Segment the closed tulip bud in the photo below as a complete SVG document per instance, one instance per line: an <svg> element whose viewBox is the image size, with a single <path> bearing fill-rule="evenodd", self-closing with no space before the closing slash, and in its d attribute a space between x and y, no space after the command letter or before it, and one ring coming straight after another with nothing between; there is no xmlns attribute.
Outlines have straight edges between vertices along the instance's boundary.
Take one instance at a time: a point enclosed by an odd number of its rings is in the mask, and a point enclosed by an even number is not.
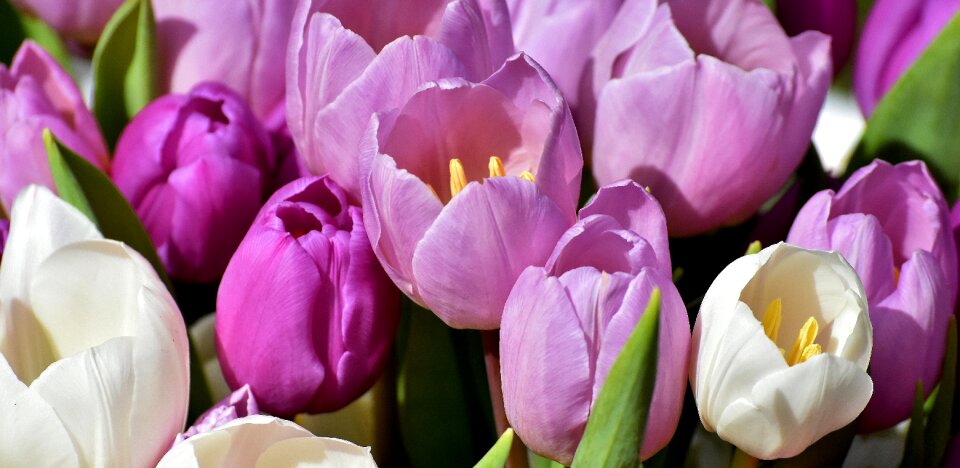
<svg viewBox="0 0 960 468"><path fill-rule="evenodd" d="M873 4L859 41L853 77L853 85L857 100L864 113L869 116L881 99L899 78L914 62L941 31L960 8L958 0L878 0Z"/></svg>
<svg viewBox="0 0 960 468"><path fill-rule="evenodd" d="M343 190L326 176L299 179L278 190L263 207L227 268L218 292L216 325L219 357L224 375L232 389L248 383L262 409L268 413L285 415L334 411L348 404L371 387L384 367L397 325L399 296L375 258L365 229L360 208L349 203Z"/></svg>
<svg viewBox="0 0 960 468"><path fill-rule="evenodd" d="M234 420L212 431L194 436L172 447L156 466L160 468L194 467L199 468L240 468L306 466L355 468L376 468L376 464L368 447L361 447L344 440L315 436L305 429L292 422L266 415L255 415Z"/></svg>
<svg viewBox="0 0 960 468"><path fill-rule="evenodd" d="M107 23L117 9L123 4L123 0L73 0L65 2L57 0L10 0L11 4L23 11L39 18L58 32L64 38L73 40L85 45L92 45L96 43Z"/></svg>
<svg viewBox="0 0 960 468"><path fill-rule="evenodd" d="M54 188L42 135L46 127L68 148L101 169L108 167L107 149L96 122L84 103L80 91L70 77L46 51L32 41L24 41L8 69L0 63L0 183L0 206L7 214L17 193L31 183Z"/></svg>
<svg viewBox="0 0 960 468"><path fill-rule="evenodd" d="M275 163L269 136L256 118L237 95L219 84L207 83L198 86L187 95L168 95L155 100L134 117L119 139L113 164L113 180L132 205L148 231L168 272L176 279L193 282L212 282L221 276L230 258L269 192Z"/></svg>
<svg viewBox="0 0 960 468"><path fill-rule="evenodd" d="M615 360L646 309L653 289L658 287L662 293L656 385L639 458L646 459L668 444L677 426L685 393L690 331L685 306L670 277L670 261L665 220L658 203L643 189L632 182L601 188L596 198L580 211L580 221L564 234L544 267L531 266L520 275L504 307L500 341L501 373L506 415L519 436L534 451L565 464L570 464L584 431L594 403Z"/></svg>
<svg viewBox="0 0 960 468"><path fill-rule="evenodd" d="M600 185L628 177L651 188L663 207L672 236L691 236L744 221L780 190L799 164L810 143L811 135L832 77L828 36L812 30L789 39L767 7L758 0L627 0L594 50L591 91L596 100L595 118L581 111L578 127L592 133L593 172Z"/></svg>
<svg viewBox="0 0 960 468"><path fill-rule="evenodd" d="M804 249L781 243L734 261L718 275L704 297L694 329L691 347L690 382L701 420L705 428L752 456L761 459L775 459L795 456L825 435L849 424L859 415L870 399L874 385L865 370L870 362L872 335L865 294L855 271L838 253Z"/></svg>
<svg viewBox="0 0 960 468"><path fill-rule="evenodd" d="M856 269L865 288L874 330L875 344L870 370L875 382L874 396L860 420L860 430L873 431L890 427L910 416L917 381L923 380L925 394L929 394L939 381L946 340L947 324L957 298L958 271L956 247L951 226L949 209L940 190L922 162L907 162L894 166L882 161L876 161L854 173L839 191L825 190L813 196L799 212L788 236L788 242L810 248L839 251Z"/></svg>

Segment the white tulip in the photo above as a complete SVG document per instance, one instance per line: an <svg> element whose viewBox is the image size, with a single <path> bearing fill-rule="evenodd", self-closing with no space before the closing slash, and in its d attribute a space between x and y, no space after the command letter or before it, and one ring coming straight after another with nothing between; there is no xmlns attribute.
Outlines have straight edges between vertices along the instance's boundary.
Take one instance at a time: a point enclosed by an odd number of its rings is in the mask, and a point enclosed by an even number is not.
<svg viewBox="0 0 960 468"><path fill-rule="evenodd" d="M262 468L309 467L377 468L368 447L361 447L339 439L317 437L305 429L292 422L267 415L254 415L234 420L214 430L191 437L173 447L158 464L156 468L238 468L250 467Z"/></svg>
<svg viewBox="0 0 960 468"><path fill-rule="evenodd" d="M44 188L31 186L21 192L12 206L9 237L0 268L0 466L113 467L152 467L168 448L185 423L189 388L188 347L185 327L178 308L151 266L138 253L121 243L104 239L87 218Z"/></svg>
<svg viewBox="0 0 960 468"><path fill-rule="evenodd" d="M705 295L693 334L690 379L703 426L757 459L773 459L794 456L825 435L850 423L861 413L872 395L873 382L866 372L872 348L872 332L863 287L854 269L837 253L804 249L781 243L734 261L719 274Z"/></svg>

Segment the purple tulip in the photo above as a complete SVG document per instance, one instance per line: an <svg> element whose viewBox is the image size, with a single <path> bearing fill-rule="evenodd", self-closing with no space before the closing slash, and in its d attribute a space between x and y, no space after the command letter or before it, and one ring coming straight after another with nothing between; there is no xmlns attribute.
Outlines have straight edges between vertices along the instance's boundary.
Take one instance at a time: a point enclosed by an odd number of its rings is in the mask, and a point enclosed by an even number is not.
<svg viewBox="0 0 960 468"><path fill-rule="evenodd" d="M40 18L45 23L53 28L65 38L77 41L86 45L92 45L96 43L107 22L118 8L123 4L123 0L73 0L65 2L60 0L10 0L10 4L31 15Z"/></svg>
<svg viewBox="0 0 960 468"><path fill-rule="evenodd" d="M951 229L950 216L944 197L922 162L908 162L894 166L882 161L876 161L854 173L837 193L827 189L815 195L801 209L789 233L788 242L809 248L839 251L857 271L865 288L874 335L874 347L869 369L875 384L873 397L860 419L860 428L867 432L887 428L910 416L916 382L922 379L927 395L938 382L945 347L947 322L953 311L957 296L958 269L956 247Z"/></svg>
<svg viewBox="0 0 960 468"><path fill-rule="evenodd" d="M217 81L236 91L259 118L265 119L283 104L285 93L283 59L285 55L296 2L291 0L279 1L258 0L237 1L153 0L157 29L157 42L161 90L172 93L187 93L197 84L207 81Z"/></svg>
<svg viewBox="0 0 960 468"><path fill-rule="evenodd" d="M199 434L210 432L231 421L248 416L260 414L258 405L249 385L243 385L205 412L184 432L177 435L175 444Z"/></svg>
<svg viewBox="0 0 960 468"><path fill-rule="evenodd" d="M277 191L264 206L228 266L218 292L216 325L219 357L226 380L233 389L249 383L261 408L271 414L290 416L302 412L329 412L343 407L367 391L379 376L387 359L397 325L399 296L373 254L359 207L349 203L346 193L327 176L298 179Z"/></svg>
<svg viewBox="0 0 960 468"><path fill-rule="evenodd" d="M462 77L475 82L483 80L498 68L514 50L510 35L509 16L503 0L432 0L411 5L406 2L340 1L303 0L295 18L287 62L287 107L289 128L308 169L315 174L328 174L356 200L360 197L358 158L360 142L373 114L398 108L425 83L443 78Z"/></svg>
<svg viewBox="0 0 960 468"><path fill-rule="evenodd" d="M776 13L787 34L796 35L808 30L816 30L831 36L831 53L833 61L833 69L836 74L844 67L850 55L855 37L857 24L857 0L776 0Z"/></svg>
<svg viewBox="0 0 960 468"><path fill-rule="evenodd" d="M665 217L655 199L633 182L601 188L595 199L580 211L580 221L564 234L545 267L530 266L518 279L504 307L500 345L501 367L505 408L508 420L528 447L540 454L569 465L582 436L593 405L611 367L644 312L653 288L660 288L662 296L656 385L640 457L646 459L668 444L677 426L685 393L690 332L685 306L672 282Z"/></svg>
<svg viewBox="0 0 960 468"><path fill-rule="evenodd" d="M960 0L877 0L865 23L858 47L854 73L854 90L859 104L865 115L870 115L879 101L937 35L960 8Z"/></svg>
<svg viewBox="0 0 960 468"><path fill-rule="evenodd" d="M782 187L803 157L831 79L828 37L816 31L788 39L768 8L757 0L668 0L658 5L657 0L628 0L593 52L592 94L597 98L595 120L586 112L581 112L580 130L593 130L593 172L600 185L628 177L651 189L663 207L672 236L689 236L745 220Z"/></svg>
<svg viewBox="0 0 960 468"><path fill-rule="evenodd" d="M609 26L624 0L598 0L592 1L570 0L507 0L510 13L514 41L517 48L535 59L551 76L576 114L582 78L592 49Z"/></svg>
<svg viewBox="0 0 960 468"><path fill-rule="evenodd" d="M132 205L151 237L165 266L172 277L191 282L208 282L216 280L223 272L230 258L269 192L275 162L269 136L253 114L236 94L218 83L199 84L187 95L168 95L155 100L134 117L119 139L113 164L113 180Z"/></svg>
<svg viewBox="0 0 960 468"><path fill-rule="evenodd" d="M583 160L572 118L564 100L541 68L522 54L507 61L502 68L481 83L470 83L461 79L441 81L422 87L399 110L375 115L362 146L361 173L364 216L375 253L394 282L413 300L436 313L445 322L454 328L498 329L504 302L520 272L529 265L543 265L560 236L574 222Z"/></svg>
<svg viewBox="0 0 960 468"><path fill-rule="evenodd" d="M106 147L96 122L84 103L79 90L70 77L46 51L32 41L24 41L8 69L0 63L0 209L9 214L14 199L19 191L31 183L53 188L42 132L46 127L70 149L101 169L105 169L109 163Z"/></svg>

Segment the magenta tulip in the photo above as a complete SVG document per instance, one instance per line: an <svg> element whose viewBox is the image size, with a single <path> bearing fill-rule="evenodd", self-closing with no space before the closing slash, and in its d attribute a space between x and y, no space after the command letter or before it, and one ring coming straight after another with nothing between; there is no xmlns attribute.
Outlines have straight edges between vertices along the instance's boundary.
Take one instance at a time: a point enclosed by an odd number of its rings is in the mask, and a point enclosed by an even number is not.
<svg viewBox="0 0 960 468"><path fill-rule="evenodd" d="M874 347L869 369L875 384L873 396L860 419L861 430L872 431L890 427L910 416L917 381L923 380L926 395L938 384L945 347L947 323L954 310L957 294L958 273L957 256L947 205L942 194L922 162L908 162L894 166L882 161L876 161L854 173L837 193L827 189L815 195L801 209L790 231L788 242L809 248L839 251L857 271L865 290L874 332Z"/></svg>
<svg viewBox="0 0 960 468"><path fill-rule="evenodd" d="M243 385L201 415L185 432L178 434L175 444L199 434L210 432L231 421L251 415L260 414L256 400L248 385Z"/></svg>
<svg viewBox="0 0 960 468"><path fill-rule="evenodd" d="M758 0L665 0L628 0L620 10L610 28L594 50L591 88L596 100L595 120L585 111L577 125L593 135L593 172L599 185L628 177L651 189L663 207L672 236L690 236L746 220L784 185L803 157L831 78L828 37L816 31L788 39L768 8Z"/></svg>
<svg viewBox="0 0 960 468"><path fill-rule="evenodd" d="M646 308L653 288L660 288L662 296L656 384L640 457L646 459L667 445L677 427L685 393L690 331L685 305L672 282L665 218L656 200L633 182L601 188L594 200L580 211L580 221L564 234L545 267L531 266L518 279L505 305L501 327L500 357L505 408L508 419L526 445L539 454L569 465L582 436L593 405L611 367Z"/></svg>
<svg viewBox="0 0 960 468"><path fill-rule="evenodd" d="M543 70L523 54L508 60L502 68L479 84L457 79L426 85L397 110L374 116L362 147L361 172L364 217L375 253L394 282L413 300L436 313L445 322L454 328L498 329L504 302L520 272L529 265L543 265L560 236L574 221L583 159L569 109Z"/></svg>
<svg viewBox="0 0 960 468"><path fill-rule="evenodd" d="M32 41L24 41L8 69L0 63L0 209L8 213L18 192L30 184L40 184L53 189L53 182L41 133L47 128L70 149L101 169L105 169L109 163L105 144L96 122L84 103L80 92L70 77L46 51Z"/></svg>
<svg viewBox="0 0 960 468"><path fill-rule="evenodd" d="M299 151L309 170L315 174L328 174L356 200L360 197L358 158L360 142L373 114L398 108L425 83L444 78L461 77L477 82L490 75L513 53L508 14L502 0L433 0L412 5L406 2L338 1L303 0L295 18L287 62L287 107L289 128Z"/></svg>
<svg viewBox="0 0 960 468"><path fill-rule="evenodd" d="M856 33L857 23L857 0L776 0L776 13L787 34L796 35L808 30L813 30L822 32L831 36L831 51L834 73L839 73L844 67L850 55Z"/></svg>
<svg viewBox="0 0 960 468"><path fill-rule="evenodd" d="M361 208L350 203L344 191L328 177L309 177L294 181L277 191L263 207L227 268L218 293L216 323L218 354L225 378L232 389L248 383L261 409L271 414L291 416L301 412L328 412L342 408L369 389L382 371L388 357L398 320L399 296L375 258L363 222Z"/></svg>
<svg viewBox="0 0 960 468"><path fill-rule="evenodd" d="M880 100L899 78L914 62L960 8L960 0L878 0L873 6L864 26L858 47L854 73L854 91L863 113L869 116Z"/></svg>
<svg viewBox="0 0 960 468"><path fill-rule="evenodd" d="M268 134L238 95L218 83L200 84L187 95L167 95L156 100L143 109L128 125L118 141L112 171L113 181L130 202L147 229L168 272L174 278L191 282L211 282L219 278L269 192L275 161Z"/></svg>
<svg viewBox="0 0 960 468"><path fill-rule="evenodd" d="M72 0L68 1L54 0L10 0L11 4L30 15L38 17L45 23L53 28L64 38L73 40L86 45L92 45L96 43L102 31L115 11L123 4L123 0Z"/></svg>

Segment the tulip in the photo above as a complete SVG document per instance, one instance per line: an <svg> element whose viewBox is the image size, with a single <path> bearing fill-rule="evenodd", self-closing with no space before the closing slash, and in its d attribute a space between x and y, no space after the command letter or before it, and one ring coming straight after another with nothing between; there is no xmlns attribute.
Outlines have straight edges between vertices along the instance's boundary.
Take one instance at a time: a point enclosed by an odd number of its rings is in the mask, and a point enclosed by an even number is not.
<svg viewBox="0 0 960 468"><path fill-rule="evenodd" d="M816 31L788 39L767 7L757 0L668 0L659 4L654 0L628 0L593 52L592 92L596 99L595 120L581 111L580 129L593 130L593 172L599 185L629 177L652 189L665 211L671 236L690 236L746 220L784 185L803 157L831 79L828 37Z"/></svg>
<svg viewBox="0 0 960 468"><path fill-rule="evenodd" d="M780 243L734 261L719 274L707 291L694 327L691 353L690 380L701 421L705 428L752 456L761 459L774 459L794 456L825 435L850 423L859 415L870 399L874 383L865 371L870 361L872 334L863 288L855 271L838 253L803 249L789 244Z"/></svg>
<svg viewBox="0 0 960 468"><path fill-rule="evenodd" d="M610 369L645 310L653 288L660 288L662 296L656 384L640 457L646 459L667 445L677 427L684 397L690 332L685 306L672 281L665 218L656 200L633 182L601 188L594 200L580 211L580 220L564 234L544 267L530 266L520 275L505 304L501 326L500 357L505 409L509 422L530 449L569 466L584 431L588 417Z"/></svg>
<svg viewBox="0 0 960 468"><path fill-rule="evenodd" d="M25 13L35 16L54 29L64 38L73 40L85 45L92 45L96 43L102 31L113 14L122 4L124 0L73 0L66 2L55 0L10 0L11 4Z"/></svg>
<svg viewBox="0 0 960 468"><path fill-rule="evenodd" d="M0 211L8 212L17 193L29 184L42 184L52 189L53 185L42 135L46 127L71 150L101 169L106 168L109 162L106 147L94 118L84 103L79 90L70 77L47 52L34 42L24 41L8 69L0 63L0 109L2 113L0 120Z"/></svg>
<svg viewBox="0 0 960 468"><path fill-rule="evenodd" d="M235 91L249 106L259 118L265 119L283 105L284 97L284 69L280 61L285 56L293 16L296 6L296 1L229 1L153 0L156 25L159 76L161 90L165 93L187 93L201 82L210 81L220 82Z"/></svg>
<svg viewBox="0 0 960 468"><path fill-rule="evenodd" d="M188 403L189 371L187 335L179 309L148 262L125 244L103 239L92 223L79 212L42 187L30 186L17 197L12 210L8 248L0 268L0 406L4 417L0 419L0 466L155 466L185 422Z"/></svg>
<svg viewBox="0 0 960 468"><path fill-rule="evenodd" d="M0 219L0 259L2 259L2 255L5 247L9 231L9 221L4 219Z"/></svg>
<svg viewBox="0 0 960 468"><path fill-rule="evenodd" d="M853 77L853 86L858 102L865 115L870 115L880 100L899 78L913 63L953 17L960 7L960 0L876 0L867 19L859 42Z"/></svg>
<svg viewBox="0 0 960 468"><path fill-rule="evenodd" d="M948 319L953 313L957 295L957 255L947 206L942 194L922 162L908 162L893 166L880 160L854 172L837 194L829 189L814 195L799 212L788 236L788 241L809 248L839 251L856 269L864 285L876 338L876 344L870 370L876 384L874 396L860 420L861 431L872 431L890 427L910 416L917 380L923 380L926 395L938 383L944 354Z"/></svg>
<svg viewBox="0 0 960 468"><path fill-rule="evenodd" d="M127 126L119 139L113 164L113 180L132 205L148 231L171 277L192 282L212 282L222 274L230 258L269 192L275 162L268 134L238 96L221 85L208 83L199 85L187 95L167 95L156 100L143 109Z"/></svg>
<svg viewBox="0 0 960 468"><path fill-rule="evenodd" d="M374 116L360 156L364 218L375 253L388 274L403 292L454 328L498 329L504 302L524 267L544 264L560 236L574 222L583 160L572 119L565 102L539 66L522 54L508 60L503 67L481 83L451 80L425 86L395 111Z"/></svg>
<svg viewBox="0 0 960 468"><path fill-rule="evenodd" d="M359 207L349 203L345 193L328 177L309 177L292 182L275 193L263 207L228 266L218 292L216 326L219 357L224 375L232 389L249 383L260 407L270 414L291 415L301 412L329 412L343 407L370 389L386 363L398 320L398 295L373 254Z"/></svg>
<svg viewBox="0 0 960 468"><path fill-rule="evenodd" d="M844 67L850 55L855 37L857 25L857 0L776 0L776 13L787 34L796 35L808 30L813 30L822 32L831 36L831 51L834 73L839 73Z"/></svg>
<svg viewBox="0 0 960 468"><path fill-rule="evenodd" d="M582 77L587 66L591 51L612 21L624 0L599 0L587 2L576 0L508 0L513 36L516 47L536 60L551 76L576 114Z"/></svg>
<svg viewBox="0 0 960 468"><path fill-rule="evenodd" d="M481 81L495 71L514 51L510 36L509 17L505 4L499 0L434 0L413 8L404 2L337 1L302 0L293 24L287 59L287 115L290 132L307 167L313 174L328 174L357 201L361 198L358 159L360 143L374 113L392 110L402 105L425 83L444 78L463 77L472 81Z"/></svg>
<svg viewBox="0 0 960 468"><path fill-rule="evenodd" d="M376 468L369 447L360 447L343 440L313 436L310 432L292 422L266 415L255 415L234 420L210 432L197 435L174 446L160 461L156 468L177 468L187 466L201 468L239 468L304 466L358 468Z"/></svg>
<svg viewBox="0 0 960 468"><path fill-rule="evenodd" d="M177 435L175 443L179 443L191 437L204 433L210 432L234 420L248 416L259 414L259 408L255 398L250 389L249 385L244 385L226 397L201 415L194 424L183 433Z"/></svg>

